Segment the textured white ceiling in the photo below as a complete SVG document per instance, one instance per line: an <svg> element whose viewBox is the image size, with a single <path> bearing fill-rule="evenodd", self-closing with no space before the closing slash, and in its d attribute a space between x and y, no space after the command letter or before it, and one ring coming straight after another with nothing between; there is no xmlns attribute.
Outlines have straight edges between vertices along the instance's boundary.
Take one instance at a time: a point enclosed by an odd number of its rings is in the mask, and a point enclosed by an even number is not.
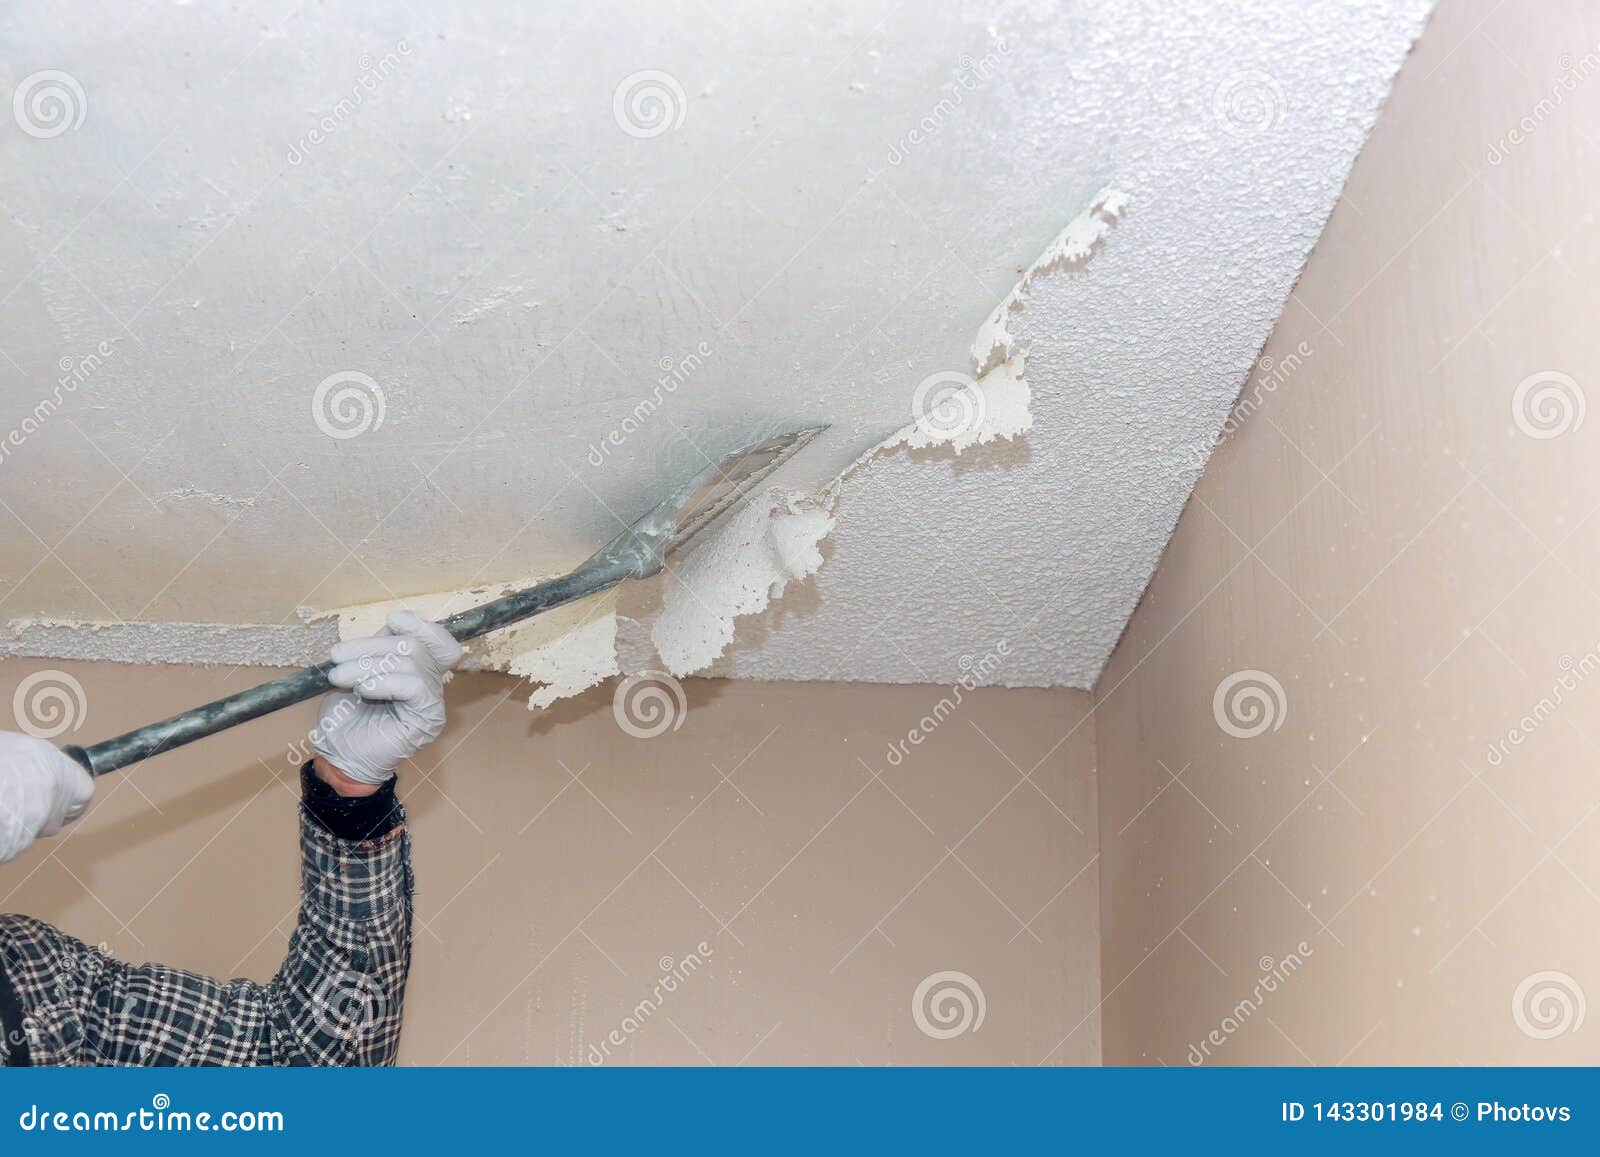
<svg viewBox="0 0 1600 1157"><path fill-rule="evenodd" d="M1028 344L1034 423L1026 438L965 453L896 450L847 480L822 573L746 624L722 670L755 677L949 681L1006 642L983 682L1090 685L1143 589L1216 431L1269 330L1429 5L1426 0L1315 4L613 4L527 5L252 5L248 9L72 3L0 12L0 84L17 98L0 134L0 522L0 618L284 625L304 606L329 607L562 569L705 459L790 421L834 423L786 477L818 485L909 417L912 392L930 373L968 369L972 336L1027 263L1106 185L1130 194L1128 214L1086 267L1041 278L1011 329ZM382 400L382 422L346 438L359 411L329 409L341 388ZM241 655L264 636L232 632ZM85 356L100 363L60 385Z"/></svg>

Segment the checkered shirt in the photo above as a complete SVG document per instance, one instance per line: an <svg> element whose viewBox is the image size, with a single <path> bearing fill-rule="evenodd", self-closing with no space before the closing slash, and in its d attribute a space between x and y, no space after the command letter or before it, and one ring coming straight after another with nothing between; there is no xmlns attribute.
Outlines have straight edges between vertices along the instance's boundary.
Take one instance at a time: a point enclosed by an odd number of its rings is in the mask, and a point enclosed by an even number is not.
<svg viewBox="0 0 1600 1157"><path fill-rule="evenodd" d="M403 829L371 841L342 840L332 835L301 808L302 904L285 960L269 984L245 979L220 980L156 964L129 965L32 917L0 914L0 959L21 1004L31 1063L36 1066L392 1066L398 1046L411 947L412 895L409 836Z"/></svg>

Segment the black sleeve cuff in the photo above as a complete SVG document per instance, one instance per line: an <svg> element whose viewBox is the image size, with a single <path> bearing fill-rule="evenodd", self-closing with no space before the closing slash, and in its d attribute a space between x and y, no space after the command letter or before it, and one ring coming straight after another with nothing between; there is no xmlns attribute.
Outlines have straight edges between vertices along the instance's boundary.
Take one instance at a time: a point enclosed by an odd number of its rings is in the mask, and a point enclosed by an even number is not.
<svg viewBox="0 0 1600 1157"><path fill-rule="evenodd" d="M362 797L347 797L339 795L314 772L314 761L308 760L301 768L302 802L307 814L330 835L343 840L362 841L379 839L404 822L404 813L396 795L395 780L391 779L371 795Z"/></svg>

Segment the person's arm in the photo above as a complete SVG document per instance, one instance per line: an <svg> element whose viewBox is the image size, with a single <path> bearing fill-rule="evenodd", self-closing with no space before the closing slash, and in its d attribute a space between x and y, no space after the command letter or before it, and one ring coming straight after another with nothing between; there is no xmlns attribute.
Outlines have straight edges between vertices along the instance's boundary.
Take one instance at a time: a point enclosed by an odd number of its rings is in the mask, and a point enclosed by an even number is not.
<svg viewBox="0 0 1600 1157"><path fill-rule="evenodd" d="M53 836L86 810L94 789L93 780L84 768L42 738L11 732L0 732L0 865L17 857L38 838ZM10 960L17 969L25 959L9 933L15 918L0 915L0 1067L30 1064L28 1041L29 1018L6 966Z"/></svg>
<svg viewBox="0 0 1600 1157"><path fill-rule="evenodd" d="M392 782L361 800L366 810L355 809L307 764L302 770L301 822L302 892L299 917L283 963L269 984L245 979L222 980L159 964L125 964L37 919L17 916L0 917L1 962L21 999L32 1065L223 1065L391 1065L396 1053L409 955L411 921L409 843Z"/></svg>
<svg viewBox="0 0 1600 1157"><path fill-rule="evenodd" d="M283 964L272 981L220 980L155 964L133 966L110 958L38 920L0 917L0 960L23 999L37 1064L162 1065L388 1065L396 1057L410 953L412 879L404 814L394 794L394 768L437 735L444 722L442 682L461 648L437 626L404 612L392 617L384 636L336 645L331 680L342 689L324 697L312 745L318 756L302 769L302 895L300 915Z"/></svg>

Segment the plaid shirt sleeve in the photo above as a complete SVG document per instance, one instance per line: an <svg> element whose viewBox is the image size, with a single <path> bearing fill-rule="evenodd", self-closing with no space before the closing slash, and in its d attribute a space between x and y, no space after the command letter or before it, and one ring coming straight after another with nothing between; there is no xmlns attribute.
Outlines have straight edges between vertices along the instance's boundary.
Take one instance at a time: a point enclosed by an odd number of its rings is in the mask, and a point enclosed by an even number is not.
<svg viewBox="0 0 1600 1157"><path fill-rule="evenodd" d="M411 944L412 896L409 837L403 827L377 840L338 839L301 808L302 903L284 963L269 984L244 979L220 980L160 965L129 965L30 917L0 915L0 958L21 1002L32 1065L376 1066L393 1064L398 1045Z"/></svg>

